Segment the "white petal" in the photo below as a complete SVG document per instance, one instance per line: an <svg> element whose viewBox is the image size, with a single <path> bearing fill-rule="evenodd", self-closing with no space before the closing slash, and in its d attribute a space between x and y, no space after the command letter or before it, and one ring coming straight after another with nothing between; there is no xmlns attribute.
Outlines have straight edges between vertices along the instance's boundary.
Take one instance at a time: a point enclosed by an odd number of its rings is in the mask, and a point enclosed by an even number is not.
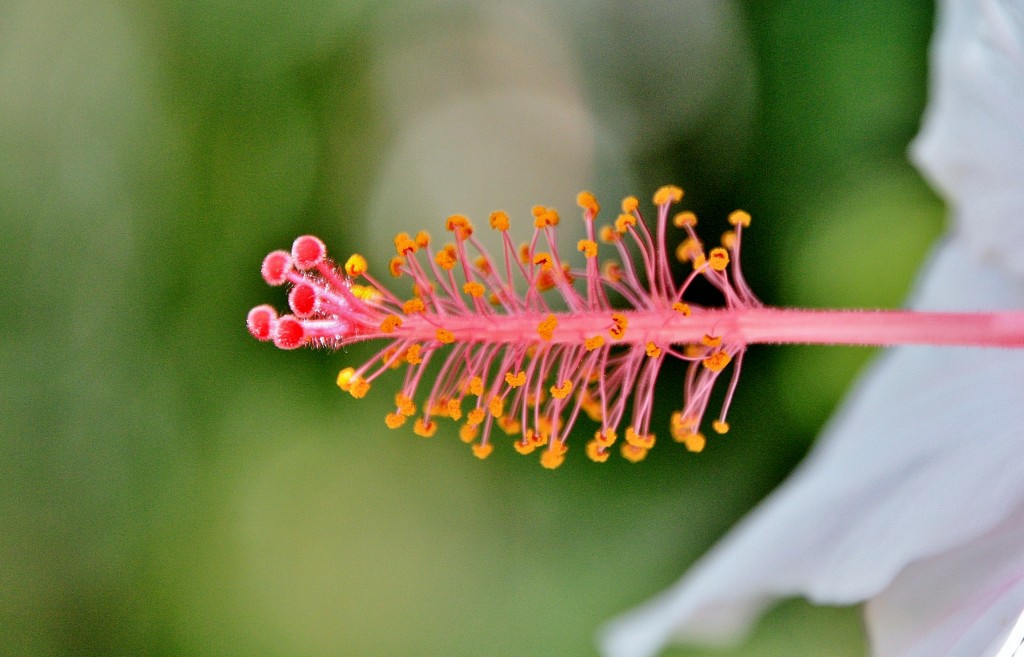
<svg viewBox="0 0 1024 657"><path fill-rule="evenodd" d="M890 350L877 361L797 472L668 592L609 625L603 641L605 654L616 657L640 657L654 654L673 637L712 643L743 631L764 605L777 598L802 594L816 602L843 604L861 601L881 591L907 563L956 546L987 531L1024 500L1024 466L1020 459L1020 427L1024 405L1024 353L1018 351L909 347ZM1024 288L1013 284L998 270L965 257L959 240L941 247L923 280L916 305L923 308L1018 308L1024 306Z"/></svg>
<svg viewBox="0 0 1024 657"><path fill-rule="evenodd" d="M878 657L984 657L997 655L1024 607L1024 504L1000 525L984 535L942 555L914 563L901 573L886 590L867 605L867 617L872 637L873 654Z"/></svg>
<svg viewBox="0 0 1024 657"><path fill-rule="evenodd" d="M975 257L997 261L1017 275L1024 275L1024 172L1024 4L1011 0L945 0L940 8L942 18L933 44L931 94L922 129L911 151L917 164L947 198Z"/></svg>

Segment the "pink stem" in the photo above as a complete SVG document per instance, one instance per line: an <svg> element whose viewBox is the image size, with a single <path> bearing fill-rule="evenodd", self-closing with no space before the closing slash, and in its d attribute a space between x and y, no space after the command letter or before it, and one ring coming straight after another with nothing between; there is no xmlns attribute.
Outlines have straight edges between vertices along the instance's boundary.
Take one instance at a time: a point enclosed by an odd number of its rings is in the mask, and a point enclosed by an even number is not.
<svg viewBox="0 0 1024 657"><path fill-rule="evenodd" d="M1024 347L1024 311L970 313L844 310L828 311L761 308L737 312L737 328L746 343L799 343L890 346L908 344L949 345L992 347Z"/></svg>
<svg viewBox="0 0 1024 657"><path fill-rule="evenodd" d="M784 343L891 346L905 344L951 345L989 347L1024 347L1024 311L970 313L846 310L805 310L762 307L725 309L694 309L691 315L685 316L672 310L642 311L621 311L629 319L626 334L617 344L642 344L649 341L661 345L698 343L704 335L721 336L724 342L733 344ZM518 313L503 317L470 315L434 319L435 324L422 317L408 317L403 327L404 337L414 340L432 339L439 323L452 332L459 341L516 344L542 343L536 329L547 313ZM590 336L607 333L612 324L610 311L584 311L556 316L558 325L550 344L578 343Z"/></svg>

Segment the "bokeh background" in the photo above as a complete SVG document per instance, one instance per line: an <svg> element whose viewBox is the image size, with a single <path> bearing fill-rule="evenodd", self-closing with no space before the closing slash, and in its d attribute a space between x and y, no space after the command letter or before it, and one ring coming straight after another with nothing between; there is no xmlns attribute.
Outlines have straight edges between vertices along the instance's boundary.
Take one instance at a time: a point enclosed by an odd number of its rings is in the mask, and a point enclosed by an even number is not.
<svg viewBox="0 0 1024 657"><path fill-rule="evenodd" d="M641 464L587 462L578 436L564 466L553 473L505 448L478 462L448 429L429 441L383 428L391 395L382 383L359 403L333 386L336 370L370 356L369 348L285 354L248 338L243 317L253 304L285 301L258 276L262 255L309 231L323 237L337 255L359 248L382 270L394 231L438 227L454 211L477 217L502 207L523 225L533 203L553 205L571 217L577 190L594 190L610 213L625 193L647 198L661 183L680 183L710 240L724 227L726 212L742 206L756 217L744 251L748 279L768 304L897 307L943 223L941 206L905 160L923 106L932 6L927 2L781 0L777 2L528 2L203 0L116 1L7 0L0 3L0 327L0 655L94 655L271 656L592 655L599 624L666 586L795 465L871 350L808 347L752 348L731 418L734 430L695 456L666 440ZM853 656L865 653L858 609L817 609L799 601L782 604L733 653L672 649L672 655ZM667 368L659 389L658 427L678 403L680 369Z"/></svg>

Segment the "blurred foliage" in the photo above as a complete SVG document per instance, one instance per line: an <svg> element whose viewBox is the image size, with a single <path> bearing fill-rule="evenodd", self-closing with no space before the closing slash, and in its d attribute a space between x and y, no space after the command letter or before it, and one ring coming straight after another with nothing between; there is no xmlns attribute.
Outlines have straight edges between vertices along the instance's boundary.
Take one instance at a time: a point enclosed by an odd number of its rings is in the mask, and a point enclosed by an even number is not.
<svg viewBox="0 0 1024 657"><path fill-rule="evenodd" d="M333 372L371 351L282 353L252 341L243 329L246 309L267 299L284 303L257 275L263 254L306 232L320 233L337 253L381 236L364 218L375 189L381 165L399 128L383 105L377 61L392 25L375 3L204 0L67 4L50 0L21 0L0 4L0 240L6 247L0 370L0 654L45 657L60 655L590 655L599 623L663 588L790 470L870 351L797 347L752 350L732 418L734 430L697 457L663 444L642 465L586 463L579 448L556 474L503 449L481 464L449 433L429 441L382 429L387 393L356 403L333 388ZM707 110L682 127L638 109L635 136L598 142L590 175L594 190L611 208L616 194L646 195L662 182L680 182L705 229L738 205L756 216L745 254L748 278L768 303L885 307L899 304L929 244L940 232L942 210L904 159L923 106L929 3L787 1L738 5L739 25L750 45L750 74L732 78L737 59L714 59L725 80L752 79L752 93L709 97ZM668 108L682 100L664 78L635 76L629 69L673 60L673 42L632 34L624 51L595 47L588 69L589 22L553 9L550 28L566 34L563 47L580 70L584 100L613 134L629 103L603 103L614 80ZM824 610L790 602L768 615L748 644L730 653L672 649L671 655L862 655L857 610ZM646 4L594 3L587 16L642 16ZM656 426L666 424L681 369L667 369ZM413 229L442 217L395 217L396 226ZM431 11L427 3L405 2L387 11ZM440 41L462 39L457 20ZM623 188L623 165L638 188ZM734 110L750 119L722 122Z"/></svg>

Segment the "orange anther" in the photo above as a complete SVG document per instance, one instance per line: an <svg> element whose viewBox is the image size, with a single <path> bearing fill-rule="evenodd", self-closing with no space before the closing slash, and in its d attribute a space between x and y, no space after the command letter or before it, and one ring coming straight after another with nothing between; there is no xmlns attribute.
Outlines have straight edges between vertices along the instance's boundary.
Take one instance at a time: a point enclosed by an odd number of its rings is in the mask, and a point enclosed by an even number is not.
<svg viewBox="0 0 1024 657"><path fill-rule="evenodd" d="M728 217L729 223L734 226L750 227L751 216L748 212L741 210L734 210Z"/></svg>
<svg viewBox="0 0 1024 657"><path fill-rule="evenodd" d="M388 334L393 333L396 329L402 325L402 319L396 315L389 315L381 322L379 329L381 333Z"/></svg>
<svg viewBox="0 0 1024 657"><path fill-rule="evenodd" d="M567 379L563 381L557 386L550 386L549 391L554 399L564 399L571 393L573 386L572 381Z"/></svg>
<svg viewBox="0 0 1024 657"><path fill-rule="evenodd" d="M611 317L613 324L609 331L611 337L616 340L621 340L625 335L628 324L628 319L623 313L613 313Z"/></svg>
<svg viewBox="0 0 1024 657"><path fill-rule="evenodd" d="M489 224L494 230L504 231L508 230L510 226L510 220L507 214L503 211L498 210L491 213L489 217Z"/></svg>
<svg viewBox="0 0 1024 657"><path fill-rule="evenodd" d="M553 334L558 324L557 319L554 314L549 314L546 318L539 323L537 330L538 333L543 340L549 341L553 338Z"/></svg>
<svg viewBox="0 0 1024 657"><path fill-rule="evenodd" d="M598 249L597 243L591 240L584 239L578 241L577 246L578 251L584 253L585 257L590 258L596 257Z"/></svg>
<svg viewBox="0 0 1024 657"><path fill-rule="evenodd" d="M724 369L728 365L732 358L724 351L720 351L712 354L702 360L702 363L705 368L714 372L718 372Z"/></svg>
<svg viewBox="0 0 1024 657"><path fill-rule="evenodd" d="M586 212L585 217L591 219L597 215L600 209L600 207L594 195L587 191L581 191L577 196L577 204Z"/></svg>
<svg viewBox="0 0 1024 657"><path fill-rule="evenodd" d="M517 388L525 384L526 380L526 373L521 370L515 374L511 372L507 372L504 378L507 384L512 388Z"/></svg>
<svg viewBox="0 0 1024 657"><path fill-rule="evenodd" d="M671 203L676 203L680 201L684 194L683 190L677 186L673 185L668 185L660 188L656 191L653 197L654 204L659 206Z"/></svg>

